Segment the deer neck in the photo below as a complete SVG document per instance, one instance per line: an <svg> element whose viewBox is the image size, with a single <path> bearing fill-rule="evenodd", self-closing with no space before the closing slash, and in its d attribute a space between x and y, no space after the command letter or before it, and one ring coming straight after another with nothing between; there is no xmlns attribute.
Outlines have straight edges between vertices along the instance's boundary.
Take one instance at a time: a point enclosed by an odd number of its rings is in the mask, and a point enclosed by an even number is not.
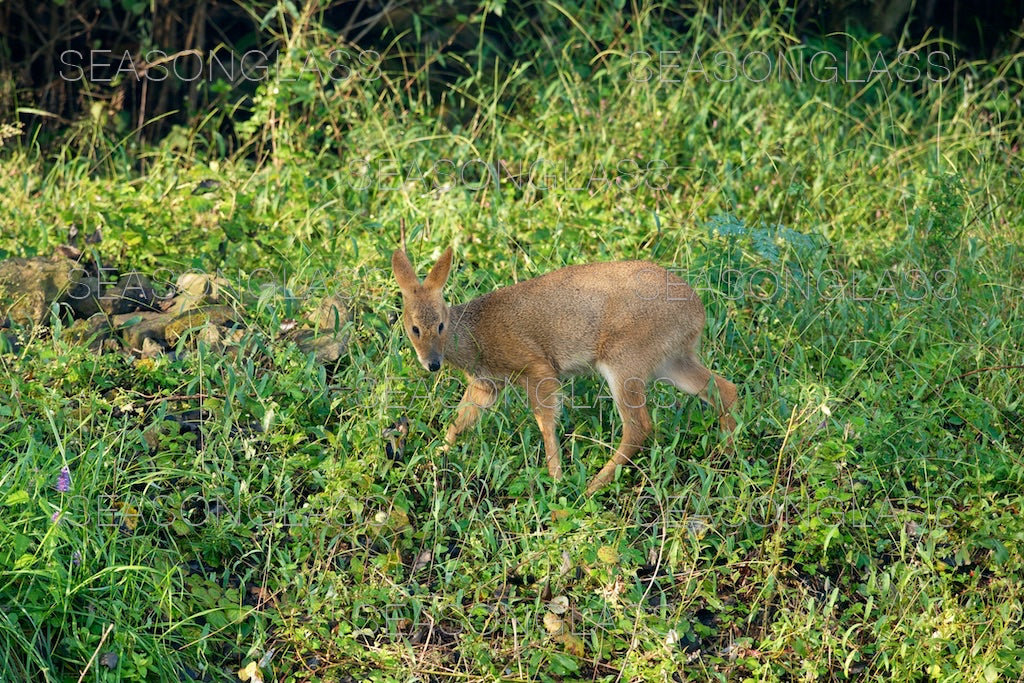
<svg viewBox="0 0 1024 683"><path fill-rule="evenodd" d="M449 324L450 328L445 349L445 360L452 365L474 376L482 373L483 352L475 332L476 325L479 315L479 311L475 300L451 307L449 311Z"/></svg>

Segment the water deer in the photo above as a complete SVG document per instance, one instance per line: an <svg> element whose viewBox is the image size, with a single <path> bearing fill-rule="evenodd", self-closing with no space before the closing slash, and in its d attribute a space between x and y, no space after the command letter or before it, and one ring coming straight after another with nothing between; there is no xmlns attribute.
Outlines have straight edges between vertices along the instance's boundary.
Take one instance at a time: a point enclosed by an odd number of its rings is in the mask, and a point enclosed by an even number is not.
<svg viewBox="0 0 1024 683"><path fill-rule="evenodd" d="M607 262L570 266L490 292L463 304L448 307L442 291L451 269L453 252L449 246L421 283L405 252L397 249L392 256L392 269L402 294L404 327L422 366L436 373L444 361L466 373L467 388L444 440L448 449L459 434L477 422L482 410L493 406L502 387L512 382L524 388L542 435L549 474L556 480L562 476L561 453L554 426L560 406L561 377L596 370L607 382L622 421L622 439L610 460L588 484L587 493L592 494L612 480L618 466L631 461L653 429L646 405L646 389L651 380L664 380L710 404L718 412L720 428L730 435L737 425L729 411L737 399L736 385L709 370L698 358L698 345L705 323L705 311L698 297L686 282L659 265L644 261Z"/></svg>

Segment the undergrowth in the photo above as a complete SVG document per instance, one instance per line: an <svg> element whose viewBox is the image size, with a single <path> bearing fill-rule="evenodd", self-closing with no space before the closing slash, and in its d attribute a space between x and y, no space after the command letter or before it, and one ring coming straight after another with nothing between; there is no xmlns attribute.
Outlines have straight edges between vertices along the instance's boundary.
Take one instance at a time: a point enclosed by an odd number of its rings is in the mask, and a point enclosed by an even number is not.
<svg viewBox="0 0 1024 683"><path fill-rule="evenodd" d="M187 269L219 273L259 298L238 354L218 354L204 346L157 358L93 351L69 340L60 309L18 349L0 354L0 680L232 680L258 670L265 680L1014 680L1021 677L1022 414L1021 115L1013 100L1024 80L1021 54L988 63L959 63L949 44L899 45L853 35L798 40L781 15L721 24L707 7L684 21L659 5L638 6L629 18L551 4L544 21L570 21L564 41L530 40L440 88L429 70L402 71L399 40L368 78L324 85L302 69L302 55L330 48L332 38L313 25L296 23L274 79L261 84L248 119L235 125L241 150L227 157L211 119L146 148L103 127L102 117L81 122L55 156L31 144L6 149L0 184L0 256L43 256L73 238L97 264L147 272L162 292ZM448 454L439 446L462 392L461 376L425 376L396 323L399 300L387 260L403 234L417 267L456 245L450 298L456 302L573 262L644 257L671 267L694 284L709 311L702 353L709 365L739 385L737 452L724 454L709 411L660 384L650 395L656 433L641 459L592 500L582 495L586 477L604 462L620 428L602 382L572 379L560 421L567 477L555 483L543 472L540 436L521 396L512 391ZM284 339L280 330L303 307L337 291L350 302L349 349L340 363L324 368ZM842 67L842 74L726 78L713 55L756 53ZM404 417L410 429L402 445L392 431Z"/></svg>

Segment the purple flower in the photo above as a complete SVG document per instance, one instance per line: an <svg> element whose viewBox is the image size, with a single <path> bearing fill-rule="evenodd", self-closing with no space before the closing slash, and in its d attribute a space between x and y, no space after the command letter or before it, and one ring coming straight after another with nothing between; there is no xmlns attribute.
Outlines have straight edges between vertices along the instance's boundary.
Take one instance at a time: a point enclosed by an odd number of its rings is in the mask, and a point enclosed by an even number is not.
<svg viewBox="0 0 1024 683"><path fill-rule="evenodd" d="M65 493L69 491L71 482L70 472L68 467L64 466L61 470L56 486L57 492Z"/></svg>
<svg viewBox="0 0 1024 683"><path fill-rule="evenodd" d="M74 566L79 566L81 563L81 555L80 551L76 550L73 552L72 561Z"/></svg>
<svg viewBox="0 0 1024 683"><path fill-rule="evenodd" d="M52 513L51 518L51 522L55 524L58 523L61 514L60 510L57 510Z"/></svg>

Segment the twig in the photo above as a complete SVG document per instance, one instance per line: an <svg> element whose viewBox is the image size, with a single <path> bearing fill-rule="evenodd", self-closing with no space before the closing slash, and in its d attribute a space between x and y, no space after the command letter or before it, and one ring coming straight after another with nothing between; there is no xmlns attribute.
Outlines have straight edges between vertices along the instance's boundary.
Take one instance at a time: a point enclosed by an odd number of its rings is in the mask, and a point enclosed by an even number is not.
<svg viewBox="0 0 1024 683"><path fill-rule="evenodd" d="M78 680L78 683L82 683L84 679L96 658L99 651L102 648L107 637L114 627L114 623L110 623L105 629L98 644L85 668L82 672Z"/></svg>

